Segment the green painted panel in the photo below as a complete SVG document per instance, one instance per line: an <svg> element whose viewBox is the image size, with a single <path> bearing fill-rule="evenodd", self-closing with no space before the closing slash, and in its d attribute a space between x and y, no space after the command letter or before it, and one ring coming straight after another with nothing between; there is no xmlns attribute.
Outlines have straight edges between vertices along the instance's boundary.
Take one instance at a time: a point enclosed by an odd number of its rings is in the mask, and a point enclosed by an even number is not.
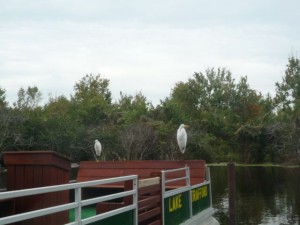
<svg viewBox="0 0 300 225"><path fill-rule="evenodd" d="M134 223L134 210L131 210L117 215L97 222L91 223L91 225L133 225Z"/></svg>
<svg viewBox="0 0 300 225"><path fill-rule="evenodd" d="M92 223L90 224L93 225L121 225L119 224L126 225L133 225L134 223L134 210L131 210L117 215L113 217L107 218L103 220ZM82 217L83 219L86 218L97 215L96 214L96 210L95 207L86 207L82 209ZM75 217L74 212L74 210L71 210L70 213L70 222L73 222Z"/></svg>
<svg viewBox="0 0 300 225"><path fill-rule="evenodd" d="M192 201L193 215L194 215L210 207L210 191L208 183L207 185L205 185L194 189L193 188L191 193L192 195Z"/></svg>
<svg viewBox="0 0 300 225"><path fill-rule="evenodd" d="M181 223L185 221L190 218L189 211L189 192L183 192L183 193L172 196L164 199L164 215L165 225L176 225Z"/></svg>
<svg viewBox="0 0 300 225"><path fill-rule="evenodd" d="M96 215L96 210L95 206L90 206L86 207L83 207L82 209L81 218L86 218ZM71 210L70 210L69 214L70 222L74 222L75 218L75 210L73 209Z"/></svg>

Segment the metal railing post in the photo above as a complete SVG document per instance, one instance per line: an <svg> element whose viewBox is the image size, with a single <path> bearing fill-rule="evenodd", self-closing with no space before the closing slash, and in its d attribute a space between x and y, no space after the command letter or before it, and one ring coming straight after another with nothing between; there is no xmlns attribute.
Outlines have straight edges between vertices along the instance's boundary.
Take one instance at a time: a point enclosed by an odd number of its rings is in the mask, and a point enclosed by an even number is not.
<svg viewBox="0 0 300 225"><path fill-rule="evenodd" d="M75 188L74 192L75 196L75 201L78 205L79 206L75 208L75 222L79 225L81 224L81 213L82 209L81 204L82 206L81 201L81 188L79 187L80 188Z"/></svg>
<svg viewBox="0 0 300 225"><path fill-rule="evenodd" d="M210 207L212 207L212 194L211 181L210 172L210 168L206 166L205 168L206 170L206 178L208 182L209 180L209 186L210 200Z"/></svg>
<svg viewBox="0 0 300 225"><path fill-rule="evenodd" d="M186 172L186 184L189 190L189 212L190 218L191 218L193 214L192 209L192 193L191 189L190 174L190 169L187 165L185 166Z"/></svg>
<svg viewBox="0 0 300 225"><path fill-rule="evenodd" d="M132 180L133 184L133 190L135 190L135 194L133 196L133 203L135 207L135 211L134 215L135 213L134 224L137 225L138 225L138 181L136 180L138 180L137 176L136 178Z"/></svg>

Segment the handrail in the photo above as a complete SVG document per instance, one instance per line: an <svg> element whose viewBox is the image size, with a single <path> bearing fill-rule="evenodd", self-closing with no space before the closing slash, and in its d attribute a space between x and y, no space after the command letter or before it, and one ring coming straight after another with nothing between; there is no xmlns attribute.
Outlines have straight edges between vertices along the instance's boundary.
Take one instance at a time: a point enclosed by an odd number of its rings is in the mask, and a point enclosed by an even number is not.
<svg viewBox="0 0 300 225"><path fill-rule="evenodd" d="M188 192L188 200L189 214L189 218L193 218L193 193L192 195L193 190L206 186L208 186L209 192L210 193L212 193L211 192L210 171L208 167L205 168L205 174L206 178L205 181L197 184L191 185L190 180L190 172L189 167L185 166L186 167L170 170L168 170L162 171L162 204L164 204L164 200L168 198L172 198L174 196L182 194L180 193ZM186 182L184 186L178 187L170 190L166 190L166 184L181 180L184 180L185 178ZM178 172L181 171L185 171L185 175L181 175L176 178L168 179L166 178L168 173ZM165 224L165 212L166 211L162 210L162 217L163 225ZM211 209L212 203L211 194L210 194L209 194L209 206ZM164 207L164 205L161 206Z"/></svg>
<svg viewBox="0 0 300 225"><path fill-rule="evenodd" d="M170 183L181 180L185 180L187 178L185 177L179 177L181 178L170 179L165 181L165 183Z"/></svg>
<svg viewBox="0 0 300 225"><path fill-rule="evenodd" d="M181 180L187 180L187 179L189 176L189 168L188 166L184 166L186 167L175 169L169 170L165 170L161 171L162 175L164 179L163 178L164 182L163 183L165 184L170 183ZM178 171L186 171L185 176L176 178L174 179L166 179L167 174L176 172L180 172ZM188 184L186 181L186 186L188 186ZM188 173L187 171L188 169Z"/></svg>
<svg viewBox="0 0 300 225"><path fill-rule="evenodd" d="M38 194L42 194L46 193L55 192L73 189L77 188L81 188L100 185L112 183L125 181L128 180L133 180L137 179L137 175L128 175L130 176L125 176L113 178L97 180L81 182L69 184L56 185L44 187L34 188L19 190L4 192L5 193L0 193L0 200L2 199L19 197L23 197Z"/></svg>
<svg viewBox="0 0 300 225"><path fill-rule="evenodd" d="M167 180L166 177L167 174L181 171L186 171L185 175L184 177L180 177L179 179L184 179L188 180L186 177L190 175L187 173L188 168L186 165L184 168L180 168L176 169L168 170L161 171L162 181L162 191L162 209L164 205L164 199L170 196L171 196L187 191L186 187L187 185L187 183L185 187L178 188L174 190L172 190L166 191L166 183L170 183L176 181L178 178L176 179L171 179ZM165 213L163 209L162 211L162 221L163 225L165 224Z"/></svg>
<svg viewBox="0 0 300 225"><path fill-rule="evenodd" d="M75 218L75 222L68 224L88 224L107 217L112 216L116 214L121 212L125 212L133 209L136 211L135 216L135 221L137 221L137 186L138 188L137 179L137 175L129 175L131 176L126 176L106 179L76 183L59 185L44 187L12 191L4 192L0 193L0 199L8 199L27 196L48 193L69 190L74 189L75 197L75 201L71 203L62 204L57 206L41 209L10 216L0 218L0 224L2 225L21 221L67 210L74 209L76 214ZM100 202L111 200L127 196L133 196L133 202L130 206L123 207L116 211L112 211L107 213L98 215L85 219L81 219L81 208L84 206L94 204ZM112 183L124 181L128 180L132 180L133 184L133 189L129 191L126 191L101 197L93 198L86 200L81 200L81 188Z"/></svg>

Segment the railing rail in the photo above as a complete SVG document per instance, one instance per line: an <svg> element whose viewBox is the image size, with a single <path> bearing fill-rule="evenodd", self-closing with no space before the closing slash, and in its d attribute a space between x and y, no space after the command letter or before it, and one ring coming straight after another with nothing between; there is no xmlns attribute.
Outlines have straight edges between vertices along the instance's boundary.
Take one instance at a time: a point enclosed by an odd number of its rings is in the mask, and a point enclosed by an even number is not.
<svg viewBox="0 0 300 225"><path fill-rule="evenodd" d="M61 212L66 210L75 209L75 221L68 225L83 224L87 224L124 212L131 210L135 210L135 224L137 225L137 175L129 175L131 176L126 176L107 179L91 181L53 186L36 188L4 192L0 192L0 200L9 199L27 196L49 193L74 189L75 196L75 200L74 202L46 208L23 213L11 216L4 217L0 218L0 224L2 225L21 221L38 217L54 213ZM133 196L133 203L130 205L122 208L98 215L94 216L84 219L81 218L81 207L101 202L111 200L127 196ZM133 189L131 190L105 196L83 200L81 198L81 189L85 187L97 186L100 185L118 182L126 181L131 179L133 183Z"/></svg>
<svg viewBox="0 0 300 225"><path fill-rule="evenodd" d="M133 224L138 225L138 188L139 184L137 175L130 175L132 176L127 176L76 183L71 183L67 184L13 191L5 192L0 193L0 200L11 199L27 196L70 190L74 190L74 200L73 202L50 207L0 218L0 225L3 225L30 219L68 210L75 210L75 221L71 222L65 225L71 225L88 224L111 217L115 216L119 214L133 210L134 213ZM166 222L165 213L169 219L171 214L184 207L188 208L188 212L185 218L192 218L196 214L204 209L211 208L212 204L211 199L211 193L210 172L208 167L206 167L206 177L204 182L193 185L191 185L190 170L187 165L183 168L161 171L161 212L162 224L164 225L175 224L172 222ZM81 195L83 187L84 188L119 182L124 182L122 181L132 182L132 188L126 189L124 191L99 197L100 196L83 200ZM129 204L125 204L121 207L86 218L82 218L81 215L82 207L112 200L128 197L128 196L132 196L132 200ZM193 204L202 199L203 197L205 206L204 208L198 208ZM177 181L186 180L183 186L173 189L167 189L170 187L174 187ZM175 175L169 176L171 173L175 173ZM180 200L187 200L184 202Z"/></svg>
<svg viewBox="0 0 300 225"><path fill-rule="evenodd" d="M183 192L187 190L190 186L190 182L189 167L185 166L186 167L175 169L162 171L162 190L163 196L168 197L168 196L178 194ZM176 189L166 190L166 184L172 183L180 180L186 180L186 184L185 185L181 187ZM185 175L183 176L171 179L169 179L167 178L167 174L178 172L180 171L185 171Z"/></svg>
<svg viewBox="0 0 300 225"><path fill-rule="evenodd" d="M209 207L213 206L212 205L211 191L210 172L210 171L208 167L205 168L205 174L206 180L203 182L198 184L192 185L190 183L190 172L189 167L185 166L186 167L170 170L162 171L162 206L164 207L168 207L165 203L165 199L171 198L175 196L181 195L183 193L188 192L188 207L189 213L188 217L190 218L194 215L193 208L193 202L198 200L195 198L198 198L197 194L193 194L193 190L194 191L200 188L200 190L203 186L207 192L202 194L204 195L207 194L209 202ZM186 181L185 185L174 189L166 190L166 184L168 184L180 180L186 180ZM167 178L167 174L172 173L179 172L181 171L185 171L185 174L176 178L169 179ZM162 217L163 225L168 224L167 222L166 224L166 219L165 210L162 210ZM175 208L180 206L175 204ZM171 203L172 205L172 200Z"/></svg>

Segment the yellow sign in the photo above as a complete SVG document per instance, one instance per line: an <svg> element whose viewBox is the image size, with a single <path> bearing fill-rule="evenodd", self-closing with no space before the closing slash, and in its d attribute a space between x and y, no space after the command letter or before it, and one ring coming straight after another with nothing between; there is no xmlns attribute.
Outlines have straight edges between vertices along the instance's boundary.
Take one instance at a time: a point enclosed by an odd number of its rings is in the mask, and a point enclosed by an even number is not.
<svg viewBox="0 0 300 225"><path fill-rule="evenodd" d="M202 186L204 187L195 188L197 189L192 190L192 202L194 202L206 197L208 194L208 190L207 186Z"/></svg>
<svg viewBox="0 0 300 225"><path fill-rule="evenodd" d="M182 207L181 194L180 194L169 198L169 212L172 212Z"/></svg>

